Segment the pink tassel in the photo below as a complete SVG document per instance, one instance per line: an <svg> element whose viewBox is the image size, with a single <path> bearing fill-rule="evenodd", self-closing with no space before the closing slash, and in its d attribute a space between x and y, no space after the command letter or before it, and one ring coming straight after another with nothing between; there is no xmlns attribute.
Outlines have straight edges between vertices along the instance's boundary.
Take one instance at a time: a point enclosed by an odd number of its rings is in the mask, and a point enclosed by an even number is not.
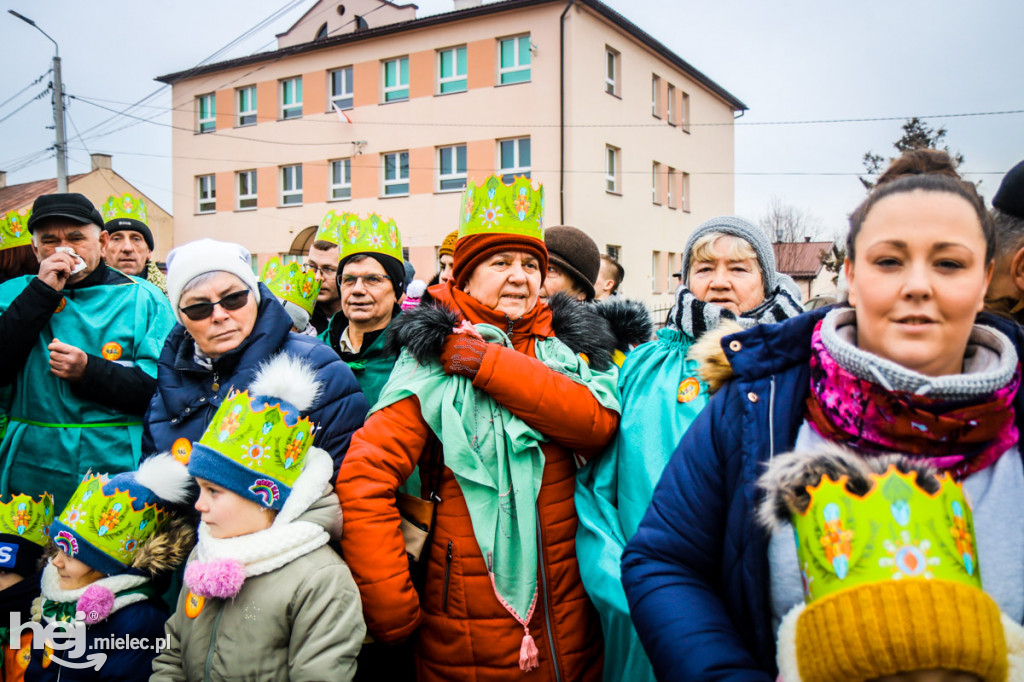
<svg viewBox="0 0 1024 682"><path fill-rule="evenodd" d="M219 559L204 563L194 561L187 565L184 577L185 585L197 596L225 599L235 597L240 590L245 579L244 565L233 559Z"/></svg>
<svg viewBox="0 0 1024 682"><path fill-rule="evenodd" d="M525 633L521 643L519 666L522 672L528 672L539 667L539 652L533 638L530 634L528 628L524 627Z"/></svg>
<svg viewBox="0 0 1024 682"><path fill-rule="evenodd" d="M84 623L91 625L106 619L112 610L116 596L108 589L100 585L92 584L81 595L76 606L76 610L85 614Z"/></svg>

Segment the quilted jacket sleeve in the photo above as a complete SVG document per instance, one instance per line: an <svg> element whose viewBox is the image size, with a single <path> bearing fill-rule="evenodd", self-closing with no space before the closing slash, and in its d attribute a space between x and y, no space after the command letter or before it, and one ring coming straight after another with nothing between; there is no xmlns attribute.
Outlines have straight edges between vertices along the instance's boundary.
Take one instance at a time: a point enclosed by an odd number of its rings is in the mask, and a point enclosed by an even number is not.
<svg viewBox="0 0 1024 682"><path fill-rule="evenodd" d="M587 387L548 367L539 360L512 349L489 343L481 367L473 383L529 425L563 446L578 450L582 454L605 447L618 427L619 414L601 405Z"/></svg>
<svg viewBox="0 0 1024 682"><path fill-rule="evenodd" d="M359 587L367 628L374 638L387 643L399 642L410 636L422 619L418 596L411 581L395 496L400 485L409 477L416 466L431 432L421 416L419 402L415 397L408 397L371 415L361 429L355 433L337 479L336 488L343 514L342 553Z"/></svg>
<svg viewBox="0 0 1024 682"><path fill-rule="evenodd" d="M652 503L632 540L627 544L622 561L622 578L635 626L659 679L713 680L743 682L771 682L772 676L765 672L746 646L723 601L722 557L730 513L729 502L743 467L738 429L729 428L730 413L735 421L737 411L728 409L731 391L724 390L713 399L683 437L654 492Z"/></svg>

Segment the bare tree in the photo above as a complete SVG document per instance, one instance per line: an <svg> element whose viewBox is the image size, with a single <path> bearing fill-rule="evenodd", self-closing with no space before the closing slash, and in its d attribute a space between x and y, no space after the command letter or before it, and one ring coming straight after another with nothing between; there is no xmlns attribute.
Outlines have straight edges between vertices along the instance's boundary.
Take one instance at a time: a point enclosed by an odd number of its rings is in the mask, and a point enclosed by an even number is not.
<svg viewBox="0 0 1024 682"><path fill-rule="evenodd" d="M759 226L777 246L775 248L777 270L784 273L792 273L799 270L806 265L804 248L794 245L805 242L831 242L831 247L822 247L821 260L830 271L837 256L833 251L837 245L845 243L845 238L836 232L829 230L817 216L792 205L786 204L778 197L774 196L759 221Z"/></svg>

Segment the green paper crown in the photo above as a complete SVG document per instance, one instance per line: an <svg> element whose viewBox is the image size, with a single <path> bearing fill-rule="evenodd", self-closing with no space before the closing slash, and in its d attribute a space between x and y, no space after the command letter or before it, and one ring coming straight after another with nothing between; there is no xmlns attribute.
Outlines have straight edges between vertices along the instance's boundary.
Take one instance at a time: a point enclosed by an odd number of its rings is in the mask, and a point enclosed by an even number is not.
<svg viewBox="0 0 1024 682"><path fill-rule="evenodd" d="M303 470L306 457L312 441L312 425L307 417L292 419L293 425L286 424L285 416L289 414L289 408L280 404L267 404L257 397L255 403L264 407L256 408L247 391L237 393L221 405L199 443L222 456L251 470L291 487Z"/></svg>
<svg viewBox="0 0 1024 682"><path fill-rule="evenodd" d="M31 235L27 228L27 223L31 213L31 208L21 208L23 209L10 211L5 214L0 214L0 250L8 249L31 244Z"/></svg>
<svg viewBox="0 0 1024 682"><path fill-rule="evenodd" d="M115 219L134 219L148 225L148 217L145 202L141 199L126 193L120 196L114 195L109 196L102 207L102 216L105 222Z"/></svg>
<svg viewBox="0 0 1024 682"><path fill-rule="evenodd" d="M463 193L458 234L459 239L474 234L516 234L534 238L543 242L543 187L538 181L522 176L515 177L511 184L505 184L499 176L491 175L480 186L470 179Z"/></svg>
<svg viewBox="0 0 1024 682"><path fill-rule="evenodd" d="M28 495L22 494L14 495L10 502L0 504L0 534L18 536L30 541L42 547L47 546L49 539L49 528L53 520L53 497L47 493L43 493L37 501Z"/></svg>
<svg viewBox="0 0 1024 682"><path fill-rule="evenodd" d="M824 476L818 486L806 488L811 500L805 514L795 513L792 518L807 603L842 590L865 584L891 580L934 579L948 580L981 589L981 581L972 514L960 486L947 474L939 475L940 489L932 496L917 485L916 473L902 474L892 465L883 475L871 474L875 486L861 498L845 490L847 476L836 481Z"/></svg>
<svg viewBox="0 0 1024 682"><path fill-rule="evenodd" d="M342 238L340 260L358 253L377 253L395 258L398 262L403 262L403 256L400 233L394 220L383 218L375 213L371 213L365 219L356 214L347 214L341 229Z"/></svg>
<svg viewBox="0 0 1024 682"><path fill-rule="evenodd" d="M316 271L309 269L298 263L283 264L279 257L273 257L265 266L261 280L279 299L293 303L311 315L317 300L320 284L316 277Z"/></svg>
<svg viewBox="0 0 1024 682"><path fill-rule="evenodd" d="M83 549L77 542L83 540L106 556L123 565L131 565L141 546L165 524L169 517L165 508L146 502L139 510L134 505L136 498L128 492L115 488L113 494L106 494L103 489L109 478L102 475L89 475L78 487L58 519L60 523L73 531L73 535L63 530L55 534L54 542L70 556L80 555ZM86 555L85 562L96 569L95 562L90 563Z"/></svg>
<svg viewBox="0 0 1024 682"><path fill-rule="evenodd" d="M337 245L341 245L341 228L350 214L346 212L338 214L331 210L324 217L314 237L314 241L325 241Z"/></svg>

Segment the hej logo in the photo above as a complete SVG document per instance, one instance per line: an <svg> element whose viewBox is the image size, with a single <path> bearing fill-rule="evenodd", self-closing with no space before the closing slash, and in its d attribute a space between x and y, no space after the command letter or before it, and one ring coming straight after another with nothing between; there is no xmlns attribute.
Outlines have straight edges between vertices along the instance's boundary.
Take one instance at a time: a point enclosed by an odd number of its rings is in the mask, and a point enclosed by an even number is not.
<svg viewBox="0 0 1024 682"><path fill-rule="evenodd" d="M55 652L67 652L68 659L81 659L87 650L85 615L85 611L77 611L74 620L70 622L55 620L45 625L31 620L23 624L21 620L21 614L16 612L10 614L10 635L9 646L14 650L20 650L22 636L27 631L32 632L32 647L45 650L45 655L52 662L68 668L93 668L98 671L107 660L107 654L101 652L93 653L83 660L63 660Z"/></svg>

